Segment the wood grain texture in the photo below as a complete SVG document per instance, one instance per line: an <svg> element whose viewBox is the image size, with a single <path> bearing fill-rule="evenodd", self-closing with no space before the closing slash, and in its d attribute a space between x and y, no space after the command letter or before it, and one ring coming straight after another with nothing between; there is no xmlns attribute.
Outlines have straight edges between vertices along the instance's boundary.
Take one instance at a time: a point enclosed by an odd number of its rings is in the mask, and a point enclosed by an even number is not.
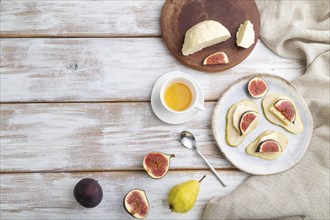
<svg viewBox="0 0 330 220"><path fill-rule="evenodd" d="M260 18L258 9L256 4L254 1L238 0L233 1L231 0L193 0L168 0L164 5L161 17L161 24L162 36L165 43L171 52L181 63L197 70L209 72L219 72L233 67L242 62L252 51L259 38L260 28ZM184 56L181 51L185 36L185 33L192 27L198 23L205 21L206 20L213 20L219 22L227 28L231 35L229 39L224 42L206 48L188 56ZM236 33L241 24L245 23L245 20L250 20L254 26L255 36L255 44L248 48L241 48L236 45ZM202 65L204 59L210 55L219 51L226 52L230 63L223 65Z"/></svg>
<svg viewBox="0 0 330 220"><path fill-rule="evenodd" d="M85 104L9 104L1 105L1 172L63 171L80 171L89 170L93 171L112 170L143 170L142 161L145 154L152 151L159 151L170 154L174 153L177 157L173 159L170 166L174 169L207 169L206 165L197 154L183 147L178 140L179 134L182 130L188 129L195 134L201 151L215 168L232 168L231 164L222 156L213 138L211 127L211 119L215 103L206 103L206 110L198 115L193 121L180 125L169 125L162 122L154 115L149 103L89 103Z"/></svg>
<svg viewBox="0 0 330 220"><path fill-rule="evenodd" d="M0 36L5 37L44 37L48 36L59 37L94 37L139 36L160 36L160 31L159 22L161 9L164 1L146 0L141 1L131 0L122 1L112 0L86 0L82 1L72 0L57 0L53 1L45 0L21 0L13 2L12 0L2 0L0 3L1 12L0 16L1 24L1 32Z"/></svg>
<svg viewBox="0 0 330 220"><path fill-rule="evenodd" d="M229 70L220 73L208 74L190 69L182 65L171 56L167 49L159 38L140 38L118 39L1 39L0 57L1 61L0 67L1 71L0 76L1 93L0 97L2 102L58 102L91 101L149 101L153 85L160 76L170 71L179 70L188 73L200 83L203 89L206 100L217 100L223 91L236 80L243 76L253 73L269 73L281 76L290 80L302 74L305 69L303 61L291 60L278 57L272 52L260 41L248 58L239 65Z"/></svg>
<svg viewBox="0 0 330 220"><path fill-rule="evenodd" d="M248 175L244 173L236 171L230 171L220 172L228 183L228 187L223 188L216 178L209 172L201 171L194 172L188 171L171 171L162 179L158 180L154 180L147 176L144 171L136 172L127 171L129 172L68 173L22 174L9 174L1 175L1 215L2 219L134 219L127 214L122 205L125 194L132 189L136 188L140 188L145 190L147 194L151 208L147 219L200 219L208 201L215 196L223 196L227 195L235 189L240 183L246 179ZM167 205L167 196L170 190L174 185L194 179L198 180L205 174L207 175L201 184L201 188L198 199L194 208L186 214L171 213ZM73 189L75 185L80 179L87 177L97 179L103 189L103 199L98 207L91 209L84 208L77 203L73 196Z"/></svg>
<svg viewBox="0 0 330 220"><path fill-rule="evenodd" d="M211 119L215 102L206 102L206 110L190 122L182 125L166 125L155 117L149 103L152 86L161 75L173 70L187 72L201 83L207 101L215 101L229 85L239 78L251 73L271 73L291 80L305 72L304 62L284 59L274 55L260 40L250 56L238 66L218 74L207 74L190 69L178 63L162 42L160 28L160 12L165 0L53 0L22 0L18 1L0 0L0 17L1 23L0 40L0 118L0 151L0 189L1 219L132 219L122 208L122 199L129 190L139 187L146 190L151 204L151 209L148 219L200 219L207 202L214 196L226 196L249 176L234 169L217 148L211 132ZM205 173L208 177L203 180L200 195L195 208L186 215L171 213L166 205L167 195L173 185L192 179L200 179ZM84 209L75 202L72 191L78 180L85 177L95 178L102 184L104 195L102 203L96 209ZM149 178L142 169L142 159L150 150L177 154L171 164L171 169L165 178L156 181ZM219 171L229 186L224 189L197 155L181 146L177 139L179 132L187 128L195 134L202 153ZM68 103L64 102L105 102L101 103ZM62 102L58 103L39 103L35 102ZM23 105L15 102L28 102Z"/></svg>

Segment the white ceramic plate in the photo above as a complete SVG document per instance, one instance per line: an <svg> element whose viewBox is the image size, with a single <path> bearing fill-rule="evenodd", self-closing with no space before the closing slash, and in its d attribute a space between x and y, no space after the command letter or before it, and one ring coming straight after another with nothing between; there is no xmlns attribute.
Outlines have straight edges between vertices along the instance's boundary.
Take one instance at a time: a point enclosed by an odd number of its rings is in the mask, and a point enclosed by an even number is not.
<svg viewBox="0 0 330 220"><path fill-rule="evenodd" d="M241 170L251 174L262 175L272 174L282 172L292 167L301 160L308 147L313 129L313 123L311 114L304 100L295 87L291 83L284 79L276 76L265 74L257 74L241 78L230 86L219 100L215 108L212 123L213 134L220 149L231 163ZM256 99L251 97L247 90L247 85L250 79L257 76L261 78L270 86L267 95L276 93L286 95L292 99L298 110L304 125L304 131L299 134L292 134L283 128L268 121L264 115L261 103L264 97ZM240 145L236 147L232 147L227 144L225 139L226 117L228 109L234 104L244 99L248 99L257 103L260 116L260 122L256 129L250 133ZM259 136L263 132L267 130L271 130L280 132L284 134L288 137L288 146L281 156L275 160L267 160L249 155L245 152L245 148Z"/></svg>
<svg viewBox="0 0 330 220"><path fill-rule="evenodd" d="M151 96L151 105L154 112L157 117L161 120L169 124L181 124L189 121L196 117L197 115L200 111L194 108L190 110L185 114L175 114L171 112L170 112L165 108L162 105L160 99L160 91L161 87L163 84L165 82L169 79L174 78L180 76L184 76L190 79L195 85L197 89L198 94L199 93L197 102L201 105L203 106L204 102L204 97L202 89L200 85L189 75L180 71L172 71L160 77L155 84L152 91Z"/></svg>

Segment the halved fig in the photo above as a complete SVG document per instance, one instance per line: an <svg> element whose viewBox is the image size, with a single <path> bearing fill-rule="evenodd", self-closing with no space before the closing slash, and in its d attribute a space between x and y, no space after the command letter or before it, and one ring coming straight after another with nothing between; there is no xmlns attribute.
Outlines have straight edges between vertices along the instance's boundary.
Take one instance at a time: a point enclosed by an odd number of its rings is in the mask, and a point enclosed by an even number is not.
<svg viewBox="0 0 330 220"><path fill-rule="evenodd" d="M143 160L143 166L149 176L155 179L159 179L165 176L167 173L170 167L170 158L175 157L175 155L173 154L169 155L158 152L151 152L146 155Z"/></svg>
<svg viewBox="0 0 330 220"><path fill-rule="evenodd" d="M208 57L204 59L203 64L204 65L210 65L225 64L229 63L229 61L226 53L222 52L217 52L215 53L214 53L208 56Z"/></svg>
<svg viewBox="0 0 330 220"><path fill-rule="evenodd" d="M296 110L294 106L289 100L285 99L280 99L274 103L274 107L291 122L294 123L296 116Z"/></svg>
<svg viewBox="0 0 330 220"><path fill-rule="evenodd" d="M258 116L258 113L253 111L246 111L241 117L239 124L240 131L240 135L246 135L249 131L252 126L253 122L255 121Z"/></svg>
<svg viewBox="0 0 330 220"><path fill-rule="evenodd" d="M264 141L259 143L259 144L256 149L256 152L261 152L259 153L268 152L281 152L282 150L281 146L277 141L273 140L266 140Z"/></svg>
<svg viewBox="0 0 330 220"><path fill-rule="evenodd" d="M268 91L268 87L267 83L263 80L257 77L255 77L249 81L248 86L248 91L251 96L255 98L263 97Z"/></svg>
<svg viewBox="0 0 330 220"><path fill-rule="evenodd" d="M128 192L124 198L124 206L127 212L132 216L140 219L144 218L148 215L149 209L149 203L145 191L140 189L134 189L129 192Z"/></svg>

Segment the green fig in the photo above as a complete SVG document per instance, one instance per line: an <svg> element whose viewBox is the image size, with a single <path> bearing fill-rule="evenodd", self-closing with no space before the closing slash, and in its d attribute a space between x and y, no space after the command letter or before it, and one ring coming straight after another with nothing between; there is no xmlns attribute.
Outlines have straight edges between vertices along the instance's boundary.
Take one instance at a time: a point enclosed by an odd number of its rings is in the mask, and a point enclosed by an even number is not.
<svg viewBox="0 0 330 220"><path fill-rule="evenodd" d="M193 180L179 184L173 187L170 192L168 196L168 204L171 211L179 213L185 213L192 209L194 206L200 190L200 182L205 178L205 174L200 181L196 181L198 180Z"/></svg>

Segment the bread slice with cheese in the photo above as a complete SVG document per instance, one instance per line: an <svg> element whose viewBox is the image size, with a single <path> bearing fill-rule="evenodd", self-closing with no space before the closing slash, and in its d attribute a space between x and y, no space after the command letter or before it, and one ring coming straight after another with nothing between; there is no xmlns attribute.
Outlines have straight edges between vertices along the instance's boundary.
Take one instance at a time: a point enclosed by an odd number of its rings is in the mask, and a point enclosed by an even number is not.
<svg viewBox="0 0 330 220"><path fill-rule="evenodd" d="M227 28L220 23L216 21L212 20L207 20L197 24L192 27L186 32L183 46L182 51L183 56L187 56L203 49L204 48L217 44L221 42L225 41L231 37L231 36Z"/></svg>

